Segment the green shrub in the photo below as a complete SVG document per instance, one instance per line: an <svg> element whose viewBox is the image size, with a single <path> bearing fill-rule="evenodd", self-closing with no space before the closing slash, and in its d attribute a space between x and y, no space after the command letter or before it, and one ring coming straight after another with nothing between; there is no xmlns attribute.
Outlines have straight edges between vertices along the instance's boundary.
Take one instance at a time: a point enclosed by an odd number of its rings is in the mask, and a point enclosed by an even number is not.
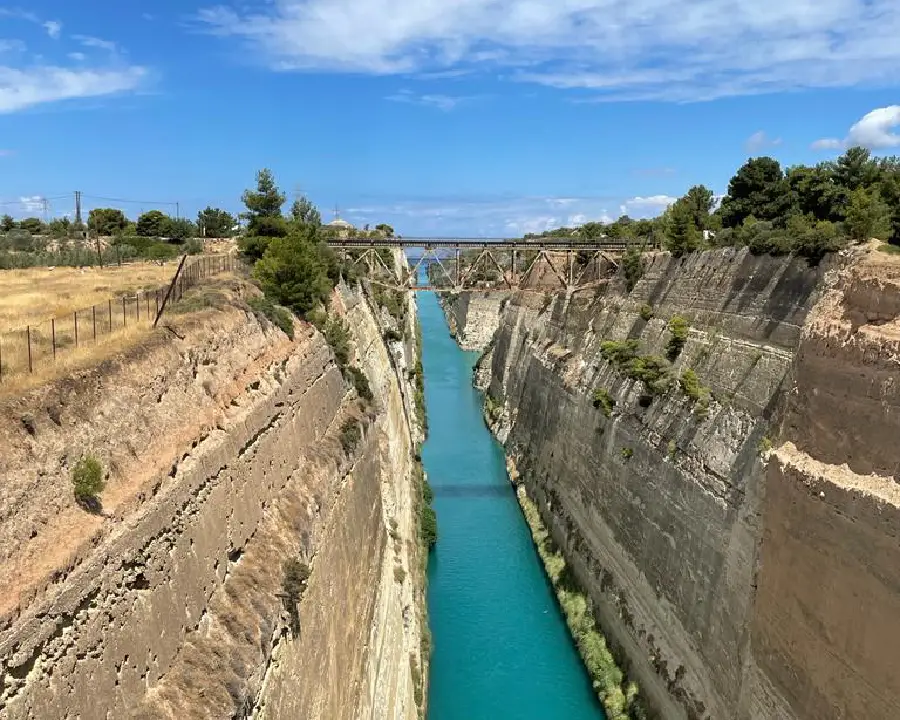
<svg viewBox="0 0 900 720"><path fill-rule="evenodd" d="M634 453L633 449L629 447L623 447L621 450L621 455L624 460L628 460L632 458Z"/></svg>
<svg viewBox="0 0 900 720"><path fill-rule="evenodd" d="M661 395L668 391L671 381L668 362L657 356L640 356L631 360L625 368L626 375L631 379L642 381L651 395Z"/></svg>
<svg viewBox="0 0 900 720"><path fill-rule="evenodd" d="M350 355L350 331L343 319L335 316L329 316L324 325L324 334L326 340L333 350L338 367L343 370L349 363Z"/></svg>
<svg viewBox="0 0 900 720"><path fill-rule="evenodd" d="M334 285L328 273L327 249L308 232L297 231L288 237L278 237L271 239L263 255L256 263L253 273L266 295L300 315L304 315L326 301Z"/></svg>
<svg viewBox="0 0 900 720"><path fill-rule="evenodd" d="M595 408L601 408L607 418L611 416L616 403L609 393L605 388L600 387L594 389L592 394L593 404Z"/></svg>
<svg viewBox="0 0 900 720"><path fill-rule="evenodd" d="M282 582L282 598L283 604L291 619L291 631L294 636L298 636L300 631L300 624L299 611L297 606L302 598L310 573L309 566L295 559L285 560L282 566L283 577Z"/></svg>
<svg viewBox="0 0 900 720"><path fill-rule="evenodd" d="M433 508L427 505L423 505L420 519L421 537L425 546L430 549L436 544L437 538L437 521L436 514Z"/></svg>
<svg viewBox="0 0 900 720"><path fill-rule="evenodd" d="M900 254L900 245L888 244L881 244L878 248L879 251L891 254Z"/></svg>
<svg viewBox="0 0 900 720"><path fill-rule="evenodd" d="M423 477L422 482L422 499L425 504L430 505L432 504L434 496L432 487L430 485Z"/></svg>
<svg viewBox="0 0 900 720"><path fill-rule="evenodd" d="M99 461L93 455L85 455L75 465L72 472L72 479L75 497L78 502L91 504L96 502L100 493L104 490L105 486L102 467Z"/></svg>
<svg viewBox="0 0 900 720"><path fill-rule="evenodd" d="M643 269L641 253L633 244L627 251L622 262L622 266L628 292L632 291L642 275Z"/></svg>
<svg viewBox="0 0 900 720"><path fill-rule="evenodd" d="M290 339L294 340L294 327L293 316L290 311L285 308L275 304L267 296L255 296L247 300L248 304L258 317L262 316L266 318L281 329Z"/></svg>
<svg viewBox="0 0 900 720"><path fill-rule="evenodd" d="M647 304L643 304L640 309L640 316L643 321L648 321L653 318L654 314L651 306Z"/></svg>
<svg viewBox="0 0 900 720"><path fill-rule="evenodd" d="M346 377L354 388L358 396L363 400L370 403L374 397L367 377L363 371L357 367L351 365L346 367L344 372Z"/></svg>
<svg viewBox="0 0 900 720"><path fill-rule="evenodd" d="M621 367L632 361L637 355L639 347L639 341L632 339L622 341L614 341L610 340L601 342L601 353L606 360L612 364Z"/></svg>
<svg viewBox="0 0 900 720"><path fill-rule="evenodd" d="M671 334L671 337L667 345L667 357L670 361L674 362L680 354L686 342L689 332L689 324L683 317L676 315L670 319L668 328Z"/></svg>
<svg viewBox="0 0 900 720"><path fill-rule="evenodd" d="M680 379L680 385L682 390L697 406L701 414L705 414L708 408L710 399L710 390L700 384L699 379L695 372L691 369L685 370Z"/></svg>
<svg viewBox="0 0 900 720"><path fill-rule="evenodd" d="M340 442L345 453L349 454L356 448L362 437L362 430L359 424L356 420L351 418L345 421L341 428L340 435Z"/></svg>

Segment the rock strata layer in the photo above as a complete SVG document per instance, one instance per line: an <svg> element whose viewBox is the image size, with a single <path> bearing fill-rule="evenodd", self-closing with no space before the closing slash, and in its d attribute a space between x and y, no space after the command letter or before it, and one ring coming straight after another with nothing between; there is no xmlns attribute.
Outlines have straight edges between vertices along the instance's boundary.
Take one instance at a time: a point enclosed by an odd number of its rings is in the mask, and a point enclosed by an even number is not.
<svg viewBox="0 0 900 720"><path fill-rule="evenodd" d="M2 626L0 633L0 718L333 718L417 718L421 692L421 577L414 511L413 441L416 435L403 368L414 364L412 343L388 350L370 304L360 293L342 289L334 297L352 332L355 360L368 377L376 399L362 410L320 333L299 322L294 342L240 303L177 323L180 337L162 335L136 353L34 392L3 407L0 428L4 448L0 510ZM69 477L73 463L87 451L99 457L109 476L101 514L90 514L74 503ZM283 561L294 559L311 568L294 623L284 593ZM361 428L356 445L347 442L347 423Z"/></svg>
<svg viewBox="0 0 900 720"><path fill-rule="evenodd" d="M898 505L900 407L900 265L881 253L860 251L811 269L803 259L756 257L744 250L724 249L675 258L663 253L651 256L635 289L628 293L619 275L595 292L548 298L536 293L515 293L504 307L479 369L490 421L581 586L590 594L597 619L649 702L664 718L895 718L900 716L900 551L896 528ZM636 339L638 358L669 358L667 387L650 388L646 361L637 366L616 359L612 351ZM689 328L681 349L673 351L672 319L684 318Z"/></svg>

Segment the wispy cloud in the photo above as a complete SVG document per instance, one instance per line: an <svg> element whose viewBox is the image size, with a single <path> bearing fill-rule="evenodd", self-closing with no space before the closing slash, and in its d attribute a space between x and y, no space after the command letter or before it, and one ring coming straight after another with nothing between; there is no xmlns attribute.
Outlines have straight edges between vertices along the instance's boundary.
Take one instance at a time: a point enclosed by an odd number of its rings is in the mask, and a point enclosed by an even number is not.
<svg viewBox="0 0 900 720"><path fill-rule="evenodd" d="M851 127L846 138L842 140L835 138L826 138L818 140L812 143L812 148L818 150L837 150L854 146L860 146L873 150L885 149L895 147L900 147L900 119L900 105L894 105L872 110Z"/></svg>
<svg viewBox="0 0 900 720"><path fill-rule="evenodd" d="M452 110L461 103L472 98L457 96L451 96L440 94L420 94L414 93L408 90L402 90L398 92L386 97L386 99L391 101L424 106L438 109L446 112Z"/></svg>
<svg viewBox="0 0 900 720"><path fill-rule="evenodd" d="M663 194L644 197L638 196L630 198L620 205L620 210L623 215L628 215L634 217L645 217L658 214L675 202L678 198Z"/></svg>
<svg viewBox="0 0 900 720"><path fill-rule="evenodd" d="M329 71L381 74L488 72L517 80L573 90L600 101L639 100L690 101L818 87L894 84L900 56L900 5L894 0L760 0L751 3L732 0L696 0L688 4L674 0L528 0L469 0L449 4L446 0L249 0L237 7L215 5L201 9L196 19L211 33L245 40L273 69Z"/></svg>
<svg viewBox="0 0 900 720"><path fill-rule="evenodd" d="M91 36L83 35L74 35L73 39L80 43L83 47L103 50L116 55L119 51L118 45L115 42Z"/></svg>
<svg viewBox="0 0 900 720"><path fill-rule="evenodd" d="M47 21L42 24L47 33L50 38L55 39L59 39L61 35L62 29L63 26L61 22L55 21Z"/></svg>
<svg viewBox="0 0 900 720"><path fill-rule="evenodd" d="M115 42L81 34L64 39L62 22L54 20L46 20L29 11L0 8L0 16L20 20L39 27L51 38L58 41L53 59L44 55L26 58L22 52L0 57L0 114L7 114L43 104L80 98L95 98L134 90L144 83L149 74L148 69L128 62L126 55ZM26 49L24 41L17 39L0 40L0 53ZM78 51L71 45L77 43Z"/></svg>
<svg viewBox="0 0 900 720"><path fill-rule="evenodd" d="M15 151L14 150L6 149L0 149L0 157L9 157L14 155Z"/></svg>
<svg viewBox="0 0 900 720"><path fill-rule="evenodd" d="M136 89L147 76L147 69L140 67L129 67L118 69L90 69L76 70L60 67L48 66L17 69L0 66L0 114L14 112L40 104L78 98L88 98L114 94Z"/></svg>
<svg viewBox="0 0 900 720"><path fill-rule="evenodd" d="M428 198L398 202L377 202L361 203L345 210L342 215L358 226L386 221L407 236L436 236L516 237L528 233L536 233L563 226L574 227L591 221L610 222L615 218L608 209L626 205L632 218L656 216L665 207L664 196L653 196L648 198L588 197L494 197L490 198L456 197Z"/></svg>
<svg viewBox="0 0 900 720"><path fill-rule="evenodd" d="M773 138L769 137L765 131L761 130L754 133L745 141L744 146L746 152L752 155L759 153L767 148L775 147L783 143L780 137Z"/></svg>

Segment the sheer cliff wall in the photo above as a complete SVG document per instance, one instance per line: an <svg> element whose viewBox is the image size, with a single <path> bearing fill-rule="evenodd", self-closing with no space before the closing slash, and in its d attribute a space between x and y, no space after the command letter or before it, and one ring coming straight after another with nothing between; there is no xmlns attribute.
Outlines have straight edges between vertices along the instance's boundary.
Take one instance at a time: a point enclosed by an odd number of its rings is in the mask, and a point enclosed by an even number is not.
<svg viewBox="0 0 900 720"><path fill-rule="evenodd" d="M171 332L161 332L136 352L3 404L0 515L0 612L0 718L371 718L417 718L416 667L421 665L415 572L400 580L393 568L419 564L411 507L413 428L403 407L401 384L366 299L344 288L334 299L352 331L355 360L368 376L376 399L367 407L359 403L341 376L329 347L313 327L297 322L295 341L250 311L240 298L196 318L170 318ZM70 477L72 463L88 451L100 459L109 476L101 513L89 514L74 502ZM294 625L284 596L282 564L290 558L308 564L311 569ZM362 428L358 442L348 444L343 429L350 423Z"/></svg>
<svg viewBox="0 0 900 720"><path fill-rule="evenodd" d="M898 386L898 286L896 269L879 252L832 259L815 269L801 259L760 257L728 248L677 259L665 254L652 255L637 286L629 293L618 275L599 291L547 298L530 292L511 296L477 374L489 395L488 414L519 479L536 502L577 579L591 597L600 624L651 705L665 718L897 718L900 674L898 551L895 532L897 459ZM691 330L670 372L673 383L658 396L603 356L601 341L638 339L640 355L665 356L670 348L669 321L676 315L687 319ZM702 389L700 403L677 382L687 369L695 371Z"/></svg>

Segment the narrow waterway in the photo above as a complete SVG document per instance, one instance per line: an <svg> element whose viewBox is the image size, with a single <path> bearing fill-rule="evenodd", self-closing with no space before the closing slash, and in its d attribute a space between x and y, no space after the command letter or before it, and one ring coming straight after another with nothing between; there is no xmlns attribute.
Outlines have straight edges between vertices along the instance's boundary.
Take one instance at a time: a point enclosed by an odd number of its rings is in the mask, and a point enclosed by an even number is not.
<svg viewBox="0 0 900 720"><path fill-rule="evenodd" d="M433 650L430 679L429 720L596 720L604 716L553 596L507 476L503 452L482 421L480 394L471 386L475 354L462 352L451 338L440 306L434 293L419 293L419 315L422 328L426 399L430 433L423 450L424 466L434 490L439 539L430 561L428 597Z"/></svg>

